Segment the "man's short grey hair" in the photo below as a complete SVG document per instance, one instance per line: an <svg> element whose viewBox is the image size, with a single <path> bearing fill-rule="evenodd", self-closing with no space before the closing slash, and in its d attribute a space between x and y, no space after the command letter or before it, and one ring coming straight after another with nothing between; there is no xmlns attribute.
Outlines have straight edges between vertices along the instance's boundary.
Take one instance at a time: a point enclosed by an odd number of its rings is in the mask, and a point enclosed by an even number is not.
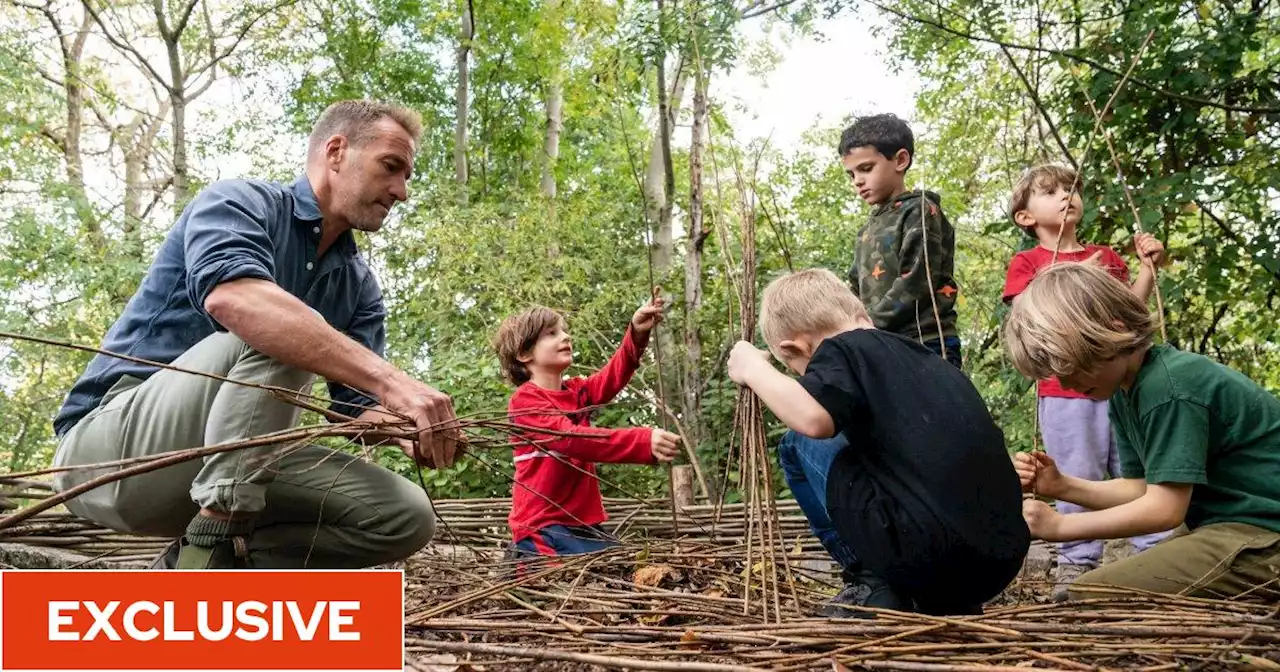
<svg viewBox="0 0 1280 672"><path fill-rule="evenodd" d="M374 125L383 118L391 118L411 135L415 143L419 141L423 128L420 114L411 109L396 105L367 100L347 100L333 103L322 114L314 126L309 139L308 154L316 152L326 140L334 135L344 135L352 147L360 147L372 138Z"/></svg>

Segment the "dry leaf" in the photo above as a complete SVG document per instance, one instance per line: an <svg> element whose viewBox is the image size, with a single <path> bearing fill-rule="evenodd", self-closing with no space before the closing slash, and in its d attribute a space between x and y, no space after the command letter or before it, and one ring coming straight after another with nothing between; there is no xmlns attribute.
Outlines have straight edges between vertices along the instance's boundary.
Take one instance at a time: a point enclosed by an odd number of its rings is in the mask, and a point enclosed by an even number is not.
<svg viewBox="0 0 1280 672"><path fill-rule="evenodd" d="M641 624L648 625L659 625L670 619L670 614L663 613L665 614L648 614L640 616L638 620Z"/></svg>
<svg viewBox="0 0 1280 672"><path fill-rule="evenodd" d="M659 586L663 579L676 572L670 565L656 564L658 565L648 565L637 570L632 578L632 582L638 585L651 587L655 587Z"/></svg>
<svg viewBox="0 0 1280 672"><path fill-rule="evenodd" d="M404 668L405 672L459 672L461 666L456 655L449 653L437 653L432 655L418 656L407 660Z"/></svg>
<svg viewBox="0 0 1280 672"><path fill-rule="evenodd" d="M832 667L832 672L850 672L849 668L848 668L836 660L833 656L830 660Z"/></svg>
<svg viewBox="0 0 1280 672"><path fill-rule="evenodd" d="M696 642L698 638L697 634L691 630L686 630L683 634L681 638L681 642L687 643L692 642Z"/></svg>

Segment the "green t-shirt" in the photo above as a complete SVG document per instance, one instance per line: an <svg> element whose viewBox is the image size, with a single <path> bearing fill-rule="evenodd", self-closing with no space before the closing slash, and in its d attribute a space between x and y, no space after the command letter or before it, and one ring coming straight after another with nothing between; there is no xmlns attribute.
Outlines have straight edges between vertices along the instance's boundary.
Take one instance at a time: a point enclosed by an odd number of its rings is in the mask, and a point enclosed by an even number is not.
<svg viewBox="0 0 1280 672"><path fill-rule="evenodd" d="M1110 400L1110 415L1117 443L1122 475L1126 478L1144 478L1148 483L1190 484L1194 486L1185 521L1190 528L1221 522L1241 522L1280 532L1280 401L1243 374L1196 354L1182 352L1165 344L1151 347L1130 391L1119 390Z"/></svg>

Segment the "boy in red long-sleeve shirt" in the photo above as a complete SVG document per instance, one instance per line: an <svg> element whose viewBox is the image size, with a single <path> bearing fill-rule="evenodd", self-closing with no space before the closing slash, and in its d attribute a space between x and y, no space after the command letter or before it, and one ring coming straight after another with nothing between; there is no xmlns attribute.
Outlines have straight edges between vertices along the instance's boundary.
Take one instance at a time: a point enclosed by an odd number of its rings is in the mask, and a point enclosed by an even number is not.
<svg viewBox="0 0 1280 672"><path fill-rule="evenodd" d="M656 298L635 312L621 345L604 368L589 376L565 379L564 374L573 360L572 342L561 315L546 307L535 307L503 321L494 340L504 377L518 387L508 403L512 423L557 432L549 435L533 431L512 438L515 466L515 478L509 522L517 555L570 555L600 550L618 542L599 526L606 518L594 463L651 463L674 460L678 452L679 436L656 428L607 429L591 427L587 408L609 402L626 386L638 367L653 327L662 320L662 299Z"/></svg>

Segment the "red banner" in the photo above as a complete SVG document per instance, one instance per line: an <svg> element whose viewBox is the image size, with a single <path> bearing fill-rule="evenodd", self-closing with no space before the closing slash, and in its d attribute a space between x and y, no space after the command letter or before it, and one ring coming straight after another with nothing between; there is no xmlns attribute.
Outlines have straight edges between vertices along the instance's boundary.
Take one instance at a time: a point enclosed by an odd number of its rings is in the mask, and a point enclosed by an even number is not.
<svg viewBox="0 0 1280 672"><path fill-rule="evenodd" d="M153 669L190 670L403 670L403 573L397 571L28 571L0 571L0 670L130 670Z"/></svg>

